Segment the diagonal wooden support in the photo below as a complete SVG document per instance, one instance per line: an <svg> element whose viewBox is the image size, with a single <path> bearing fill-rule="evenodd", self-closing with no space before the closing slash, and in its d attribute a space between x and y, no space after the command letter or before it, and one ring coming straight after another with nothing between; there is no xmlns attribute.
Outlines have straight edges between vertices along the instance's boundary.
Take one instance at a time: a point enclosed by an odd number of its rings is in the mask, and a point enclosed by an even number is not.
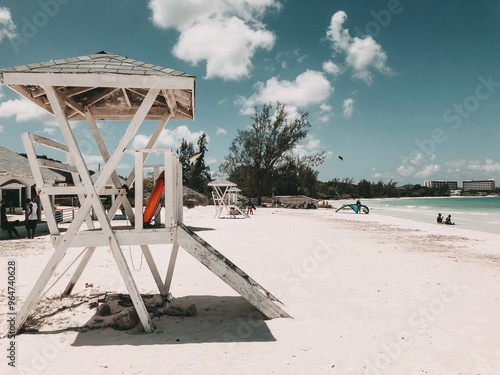
<svg viewBox="0 0 500 375"><path fill-rule="evenodd" d="M93 254L94 254L96 248L94 247L89 247L85 250L85 254L83 257L74 273L65 289L62 294L63 296L67 296L71 294L72 290L79 279L84 270Z"/></svg>
<svg viewBox="0 0 500 375"><path fill-rule="evenodd" d="M174 269L178 253L179 245L177 242L174 242L172 246L171 255L169 261L167 272L164 284L165 289L165 296L166 294L167 296L170 291L171 284L173 276Z"/></svg>
<svg viewBox="0 0 500 375"><path fill-rule="evenodd" d="M166 291L165 286L161 278L155 262L148 245L140 245L142 251L146 260L152 275L158 288L161 295L165 296L169 293Z"/></svg>
<svg viewBox="0 0 500 375"><path fill-rule="evenodd" d="M282 317L287 318L292 317L277 304L281 302L233 263L183 224L179 224L177 227L176 239L180 246L196 259L200 262L264 314L264 315L270 319Z"/></svg>

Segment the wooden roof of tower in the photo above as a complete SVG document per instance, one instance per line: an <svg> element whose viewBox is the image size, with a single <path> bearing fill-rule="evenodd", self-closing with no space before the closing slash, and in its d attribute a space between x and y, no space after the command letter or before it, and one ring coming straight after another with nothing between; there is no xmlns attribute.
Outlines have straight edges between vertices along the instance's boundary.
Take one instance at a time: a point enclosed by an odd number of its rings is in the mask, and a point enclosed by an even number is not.
<svg viewBox="0 0 500 375"><path fill-rule="evenodd" d="M172 120L193 120L195 101L195 77L185 73L102 51L95 54L13 67L0 70L0 82L4 84L49 112L54 114L43 87L54 86L64 99L65 105L64 111L68 121L85 120L85 111L87 108L96 120L131 120L150 88L159 88L161 91L147 115L146 120L160 120L167 110L173 115Z"/></svg>

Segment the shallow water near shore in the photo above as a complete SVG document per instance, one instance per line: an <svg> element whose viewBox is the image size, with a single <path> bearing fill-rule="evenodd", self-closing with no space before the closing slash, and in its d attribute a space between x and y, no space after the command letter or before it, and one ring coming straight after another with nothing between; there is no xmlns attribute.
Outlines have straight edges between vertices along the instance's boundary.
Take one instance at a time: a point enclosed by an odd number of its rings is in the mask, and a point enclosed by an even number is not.
<svg viewBox="0 0 500 375"><path fill-rule="evenodd" d="M471 230L475 230L490 233L498 234L500 227L500 197L494 196L487 197L450 197L428 198L373 199L365 202L370 208L371 212L394 217L428 223L436 221L437 214L440 213L445 217L451 215L452 221L461 228Z"/></svg>

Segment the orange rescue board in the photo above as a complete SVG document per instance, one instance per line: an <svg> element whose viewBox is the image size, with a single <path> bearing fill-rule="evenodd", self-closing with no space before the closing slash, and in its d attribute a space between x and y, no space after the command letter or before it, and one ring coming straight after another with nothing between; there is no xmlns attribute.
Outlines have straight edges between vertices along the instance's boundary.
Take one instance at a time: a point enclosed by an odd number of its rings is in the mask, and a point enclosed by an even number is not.
<svg viewBox="0 0 500 375"><path fill-rule="evenodd" d="M155 183L150 197L148 201L145 209L143 215L143 223L145 224L149 223L161 199L163 193L164 185L164 171L162 171Z"/></svg>

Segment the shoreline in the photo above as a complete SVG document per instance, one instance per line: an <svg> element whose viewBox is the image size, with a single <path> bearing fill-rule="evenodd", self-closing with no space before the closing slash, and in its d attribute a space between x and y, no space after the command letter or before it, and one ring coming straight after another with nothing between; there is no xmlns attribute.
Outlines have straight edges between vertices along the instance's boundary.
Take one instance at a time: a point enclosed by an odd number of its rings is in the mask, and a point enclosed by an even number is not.
<svg viewBox="0 0 500 375"><path fill-rule="evenodd" d="M375 213L385 216L391 217L402 220L406 219L421 223L436 224L436 219L437 213L442 209L434 208L423 208L415 207L414 211L404 206L388 206L383 204L384 200L413 199L434 199L443 197L427 197L423 198L376 198L364 199L370 209L370 214ZM463 210L456 210L452 208L447 211L445 216L452 213L452 220L457 228L464 230L481 232L493 234L497 234L500 223L500 214L468 212ZM482 197L460 197L462 198L473 199ZM487 216L490 220L488 221L484 220ZM343 201L329 201L332 202L345 202ZM344 201L348 203L354 203L351 201ZM456 197L446 197L451 199Z"/></svg>

